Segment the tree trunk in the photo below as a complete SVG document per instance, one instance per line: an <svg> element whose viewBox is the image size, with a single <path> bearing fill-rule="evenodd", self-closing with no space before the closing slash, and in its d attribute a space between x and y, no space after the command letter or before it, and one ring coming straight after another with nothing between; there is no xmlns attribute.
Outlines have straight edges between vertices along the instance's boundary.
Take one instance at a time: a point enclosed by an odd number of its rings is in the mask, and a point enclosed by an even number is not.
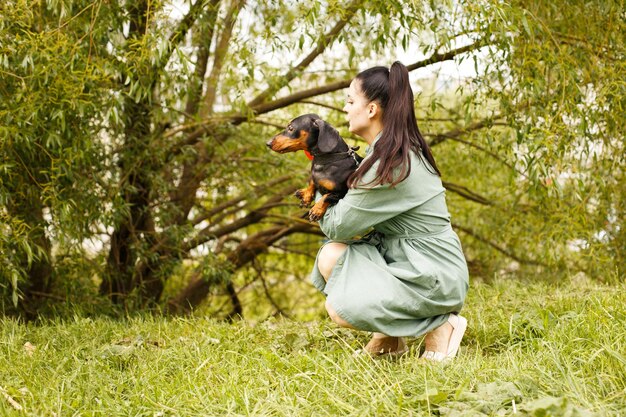
<svg viewBox="0 0 626 417"><path fill-rule="evenodd" d="M228 255L227 259L234 271L250 262L259 255L267 251L270 246L284 237L296 232L307 233L316 233L316 226L305 224L298 224L290 227L284 226L277 226L257 233L251 236L240 243L235 250ZM198 272L194 273L190 282L180 293L168 300L167 311L172 314L186 314L191 312L193 308L199 305L207 296L212 287L217 284L218 280L204 277ZM236 298L233 298L233 288L229 288L229 294L233 300L233 314L242 315L241 306L237 305Z"/></svg>
<svg viewBox="0 0 626 417"><path fill-rule="evenodd" d="M26 191L12 193L14 197L12 203L7 205L7 209L12 217L21 218L30 228L30 240L32 244L31 249L35 256L29 264L26 260L29 256L21 256L23 269L26 273L28 280L22 287L23 297L23 309L29 315L35 315L41 296L49 292L52 287L52 280L53 266L51 262L51 251L52 245L45 232L47 223L44 217L44 207L39 197L39 190L30 186Z"/></svg>
<svg viewBox="0 0 626 417"><path fill-rule="evenodd" d="M124 148L120 157L120 177L127 179L122 184L122 198L128 208L127 216L117 226L111 237L111 244L107 262L106 276L101 285L100 290L101 294L107 295L116 303L123 302L134 289L142 287L143 283L141 275L136 274L135 267L140 257L141 245L152 246L155 232L153 220L150 210L151 186L148 178L152 169L149 154L149 143L151 122L150 111L150 105L146 100L136 103L133 98L127 97L125 101L125 141Z"/></svg>
<svg viewBox="0 0 626 417"><path fill-rule="evenodd" d="M129 126L126 130L126 148L121 158L120 165L122 178L127 178L127 183L123 185L123 197L125 204L129 207L127 216L116 228L111 237L111 244L107 262L106 278L102 282L100 289L101 294L107 295L116 303L122 302L134 289L141 288L144 284L141 274L137 274L135 266L140 258L141 245L152 246L155 232L149 205L151 187L147 178L150 170L149 164L142 163L141 156L147 153L147 137L140 134L149 130L150 120L146 106L134 103L128 103ZM143 290L139 294L142 298L146 296ZM157 284L157 292L161 285ZM142 305L145 301L138 300Z"/></svg>
<svg viewBox="0 0 626 417"><path fill-rule="evenodd" d="M145 282L141 273L137 273L135 266L142 261L142 246L149 247L154 245L155 229L150 207L151 196L150 173L155 170L151 163L149 144L152 133L151 103L156 75L152 74L142 82L140 73L138 79L134 81L141 84L135 87L143 90L142 98L138 100L127 94L124 101L124 144L120 157L120 177L126 180L122 182L122 198L128 208L127 217L118 224L111 237L111 244L107 262L106 274L100 288L101 294L107 295L116 303L125 302L133 290L139 289L137 302L142 306L147 302L153 301L152 293L161 293L163 284L150 279L149 290L144 289ZM147 30L147 26L149 8L146 1L129 2L128 10L130 18L129 40L137 40L144 36ZM137 47L134 42L129 41L129 50Z"/></svg>

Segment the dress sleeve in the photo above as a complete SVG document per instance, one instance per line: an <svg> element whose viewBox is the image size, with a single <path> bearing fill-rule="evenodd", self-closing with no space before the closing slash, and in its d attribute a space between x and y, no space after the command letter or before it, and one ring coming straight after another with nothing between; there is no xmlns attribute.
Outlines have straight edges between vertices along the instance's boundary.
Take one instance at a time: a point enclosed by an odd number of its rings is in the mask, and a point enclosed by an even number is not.
<svg viewBox="0 0 626 417"><path fill-rule="evenodd" d="M355 187L349 190L347 194L334 205L329 207L324 216L319 222L321 230L331 240L349 240L368 231L371 227L388 220L421 205L435 196L444 192L440 177L428 170L424 163L416 156L412 154L411 167L411 174L393 188L388 184L372 186L366 184L373 182L379 161L375 163L363 177L362 182Z"/></svg>
<svg viewBox="0 0 626 417"><path fill-rule="evenodd" d="M373 226L396 216L412 207L409 200L401 195L399 187L391 188L387 184L382 186L378 185L372 188L359 188L350 189L344 198L340 200L334 205L328 208L324 216L319 222L322 232L329 238L333 240L348 240L365 233Z"/></svg>

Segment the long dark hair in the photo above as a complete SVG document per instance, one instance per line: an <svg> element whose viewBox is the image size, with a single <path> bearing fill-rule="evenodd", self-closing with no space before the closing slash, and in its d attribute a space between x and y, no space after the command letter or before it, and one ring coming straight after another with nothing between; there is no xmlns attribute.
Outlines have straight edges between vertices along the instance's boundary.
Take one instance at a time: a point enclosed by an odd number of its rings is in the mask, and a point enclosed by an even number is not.
<svg viewBox="0 0 626 417"><path fill-rule="evenodd" d="M415 152L419 157L426 160L437 175L441 175L429 147L418 128L414 110L414 97L410 86L407 68L397 60L390 68L379 66L368 69L358 74L356 78L362 92L368 100L378 102L382 110L383 133L376 143L372 154L364 160L360 167L348 180L348 184L353 188L376 161L380 160L375 179L368 185L384 184L388 183L393 187L409 176L411 170L410 157L410 151ZM400 166L400 174L394 177L394 170Z"/></svg>

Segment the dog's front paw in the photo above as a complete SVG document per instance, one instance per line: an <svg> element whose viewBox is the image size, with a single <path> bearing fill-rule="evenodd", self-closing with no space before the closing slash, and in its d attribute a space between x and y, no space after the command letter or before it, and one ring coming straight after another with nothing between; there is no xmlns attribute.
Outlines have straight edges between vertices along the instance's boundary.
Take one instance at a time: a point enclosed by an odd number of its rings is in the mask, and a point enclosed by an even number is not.
<svg viewBox="0 0 626 417"><path fill-rule="evenodd" d="M293 194L301 201L300 206L301 207L307 207L311 204L312 200L311 192L310 194L307 189L299 189Z"/></svg>
<svg viewBox="0 0 626 417"><path fill-rule="evenodd" d="M326 210L325 208L321 208L316 205L309 212L309 221L314 222L319 221L324 215Z"/></svg>

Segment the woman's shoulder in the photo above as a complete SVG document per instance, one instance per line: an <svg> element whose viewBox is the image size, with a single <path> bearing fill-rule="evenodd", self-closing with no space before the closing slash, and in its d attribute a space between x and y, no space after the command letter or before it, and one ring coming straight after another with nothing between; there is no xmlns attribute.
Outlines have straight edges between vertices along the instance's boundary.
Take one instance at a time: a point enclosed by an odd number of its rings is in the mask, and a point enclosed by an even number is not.
<svg viewBox="0 0 626 417"><path fill-rule="evenodd" d="M421 196L423 193L432 194L436 194L443 191L443 187L441 178L423 155L414 154L413 152L410 160L411 164L411 169L409 174L405 180L401 184L413 193L417 193Z"/></svg>
<svg viewBox="0 0 626 417"><path fill-rule="evenodd" d="M415 152L416 151L411 151L411 158L410 158L412 173L414 170L421 175L422 174L427 173L435 177L439 177L435 170L428 161L423 154Z"/></svg>
<svg viewBox="0 0 626 417"><path fill-rule="evenodd" d="M424 184L434 183L436 185L440 185L441 181L440 177L425 158L417 153L411 152L410 165L410 172L403 180L394 187L401 190L406 187L414 188L415 183ZM356 188L370 189L381 188L388 188L390 184L380 184L374 185L377 176L377 172L380 165L381 161L377 159L362 177ZM401 167L395 168L395 175L399 176L403 175Z"/></svg>

